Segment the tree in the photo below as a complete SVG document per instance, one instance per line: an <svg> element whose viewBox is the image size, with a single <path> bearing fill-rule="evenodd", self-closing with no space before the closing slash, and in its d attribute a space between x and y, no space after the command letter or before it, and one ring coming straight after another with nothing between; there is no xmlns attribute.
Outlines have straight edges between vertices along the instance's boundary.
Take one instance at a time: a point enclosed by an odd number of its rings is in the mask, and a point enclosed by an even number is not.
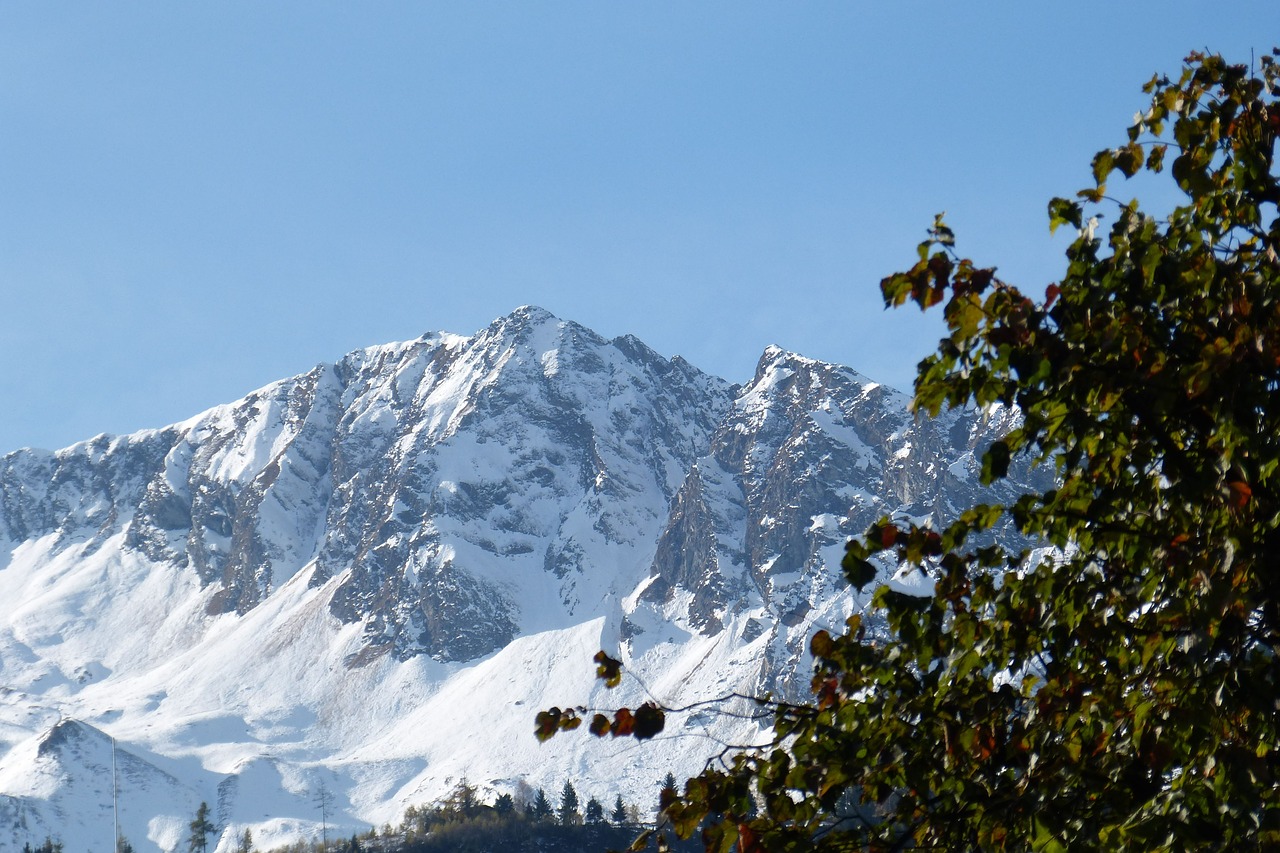
<svg viewBox="0 0 1280 853"><path fill-rule="evenodd" d="M496 798L494 805L494 810L501 815L506 815L514 813L515 809L515 802L511 793L503 793Z"/></svg>
<svg viewBox="0 0 1280 853"><path fill-rule="evenodd" d="M477 813L481 805L477 793L477 789L464 778L455 787L445 801L445 806L453 810L462 817L472 817Z"/></svg>
<svg viewBox="0 0 1280 853"><path fill-rule="evenodd" d="M216 825L209 820L210 812L208 804L202 801L199 806L195 817L189 824L188 846L190 853L207 853L208 848L207 843L208 835L218 832Z"/></svg>
<svg viewBox="0 0 1280 853"><path fill-rule="evenodd" d="M678 796L678 783L675 776L672 772L668 772L659 785L658 822L660 826L664 826L669 825L669 820L662 814L665 804L673 800Z"/></svg>
<svg viewBox="0 0 1280 853"><path fill-rule="evenodd" d="M614 807L610 817L611 822L616 826L621 826L628 823L628 816L624 802L620 794L616 795Z"/></svg>
<svg viewBox="0 0 1280 853"><path fill-rule="evenodd" d="M577 793L572 784L566 779L562 792L561 800L557 815L560 825L573 825L581 822L581 816L578 810L579 800Z"/></svg>
<svg viewBox="0 0 1280 853"><path fill-rule="evenodd" d="M135 849L129 841L121 834L117 836L116 847L116 853L135 853Z"/></svg>
<svg viewBox="0 0 1280 853"><path fill-rule="evenodd" d="M584 812L584 823L588 825L600 825L606 822L602 805L596 798L592 797L587 802Z"/></svg>
<svg viewBox="0 0 1280 853"><path fill-rule="evenodd" d="M550 818L553 814L553 810L543 788L538 788L531 803L526 808L526 813L531 819L538 820L545 820Z"/></svg>
<svg viewBox="0 0 1280 853"><path fill-rule="evenodd" d="M775 705L773 746L708 769L664 800L665 814L683 838L702 825L707 850L953 849L1119 850L1256 849L1280 845L1280 570L1280 224L1280 188L1274 156L1280 125L1280 63L1264 55L1257 70L1192 53L1177 81L1157 75L1143 89L1151 98L1120 145L1093 158L1094 186L1049 204L1050 227L1075 227L1063 276L1036 299L956 253L954 235L939 216L913 267L881 282L887 305L942 306L949 334L918 370L913 406L930 415L946 407L1016 407L1022 422L982 456L982 480L1001 480L1015 454L1053 466L1055 486L1004 505L973 506L938 532L886 517L849 545L842 566L851 585L866 588L888 561L911 564L934 577L934 593L920 598L877 588L871 613L851 616L843 634L816 633L812 702ZM1106 187L1113 174L1165 173L1165 160L1183 201L1163 219L1111 198ZM1012 525L1034 549L1002 544L990 534L1001 524ZM1116 217L1104 240L1096 230L1105 212ZM868 627L875 618L889 629L874 642ZM556 729L575 727L562 711Z"/></svg>
<svg viewBox="0 0 1280 853"><path fill-rule="evenodd" d="M313 790L312 802L320 812L322 820L322 849L328 849L327 833L329 817L335 805L335 796L322 778Z"/></svg>
<svg viewBox="0 0 1280 853"><path fill-rule="evenodd" d="M243 831L237 843L236 853L253 853L254 850L252 834L250 829L246 827Z"/></svg>

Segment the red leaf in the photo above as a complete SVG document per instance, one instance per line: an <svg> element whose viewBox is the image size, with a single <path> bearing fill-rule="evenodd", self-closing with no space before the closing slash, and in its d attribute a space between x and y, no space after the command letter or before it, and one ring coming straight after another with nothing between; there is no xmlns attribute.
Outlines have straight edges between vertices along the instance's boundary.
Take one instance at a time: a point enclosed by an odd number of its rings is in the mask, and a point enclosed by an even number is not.
<svg viewBox="0 0 1280 853"><path fill-rule="evenodd" d="M626 708L621 708L615 714L615 719L610 729L611 733L614 737L623 736L628 736L633 733L635 722L634 718L630 710Z"/></svg>
<svg viewBox="0 0 1280 853"><path fill-rule="evenodd" d="M928 556L938 556L942 554L941 537L937 532L930 530L925 532L925 538L923 550L924 554Z"/></svg>
<svg viewBox="0 0 1280 853"><path fill-rule="evenodd" d="M819 710L823 710L836 704L838 699L839 681L834 678L829 678L822 683L818 691L818 701L817 703Z"/></svg>

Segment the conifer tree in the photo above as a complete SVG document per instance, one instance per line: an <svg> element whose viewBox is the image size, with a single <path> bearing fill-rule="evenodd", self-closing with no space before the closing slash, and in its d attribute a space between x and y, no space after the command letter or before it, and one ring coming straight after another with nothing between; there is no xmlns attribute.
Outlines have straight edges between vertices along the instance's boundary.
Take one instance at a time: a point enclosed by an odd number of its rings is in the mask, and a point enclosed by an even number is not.
<svg viewBox="0 0 1280 853"><path fill-rule="evenodd" d="M543 788L537 788L533 801L527 806L526 810L527 816L534 820L545 820L550 818L554 812Z"/></svg>
<svg viewBox="0 0 1280 853"><path fill-rule="evenodd" d="M618 827L628 823L628 816L623 798L618 794L615 800L615 804L611 816L611 822Z"/></svg>
<svg viewBox="0 0 1280 853"><path fill-rule="evenodd" d="M577 793L572 784L566 780L562 792L561 801L558 811L558 820L561 825L573 825L581 822L581 816L578 810L579 800Z"/></svg>
<svg viewBox="0 0 1280 853"><path fill-rule="evenodd" d="M677 785L677 781L673 773L668 772L663 779L660 785L659 802L659 806L658 811L661 812L665 804L673 800L679 793Z"/></svg>
<svg viewBox="0 0 1280 853"><path fill-rule="evenodd" d="M322 847L327 850L328 846L327 836L328 826L328 820L333 810L336 800L335 796L322 778L312 793L312 801L320 813L322 821Z"/></svg>
<svg viewBox="0 0 1280 853"><path fill-rule="evenodd" d="M584 823L588 825L599 825L605 822L603 806L596 798L592 797L587 802L584 813Z"/></svg>
<svg viewBox="0 0 1280 853"><path fill-rule="evenodd" d="M208 853L208 836L217 832L217 828L210 819L210 812L208 804L202 801L199 806L195 817L189 824L188 846L190 853Z"/></svg>

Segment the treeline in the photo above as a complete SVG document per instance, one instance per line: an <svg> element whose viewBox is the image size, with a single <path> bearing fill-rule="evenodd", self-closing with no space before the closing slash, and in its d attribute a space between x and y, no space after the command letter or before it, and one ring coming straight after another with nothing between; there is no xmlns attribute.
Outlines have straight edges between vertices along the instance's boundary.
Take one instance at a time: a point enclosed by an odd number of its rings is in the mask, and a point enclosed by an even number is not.
<svg viewBox="0 0 1280 853"><path fill-rule="evenodd" d="M267 853L489 853L498 849L506 853L597 853L604 850L626 850L638 834L651 826L652 815L656 813L658 798L655 794L653 806L642 812L638 805L624 801L620 794L608 805L591 795L584 799L571 782L566 781L555 801L543 789L519 785L515 793L503 793L491 802L482 800L477 789L464 780L442 801L408 808L398 825L391 825L330 843L300 841ZM677 850L700 850L702 845L690 843L673 848ZM674 785L676 780L669 774L659 787Z"/></svg>
<svg viewBox="0 0 1280 853"><path fill-rule="evenodd" d="M659 797L644 812L618 795L607 805L591 795L585 801L571 782L566 781L554 803L543 789L520 784L514 793L503 793L491 802L482 801L477 788L463 780L443 801L408 807L398 825L390 824L345 838L328 838L321 841L302 840L269 850L258 848L248 828L235 835L233 853L489 853L498 849L506 853L597 853L604 850L626 850L639 833L651 827ZM220 829L211 821L208 806L203 803L191 824L185 853L208 853L216 847ZM46 838L42 845L25 844L22 853L63 853L62 842ZM131 844L122 837L117 844L117 853L135 853ZM686 844L673 849L701 850L701 844ZM675 786L670 773L660 786Z"/></svg>

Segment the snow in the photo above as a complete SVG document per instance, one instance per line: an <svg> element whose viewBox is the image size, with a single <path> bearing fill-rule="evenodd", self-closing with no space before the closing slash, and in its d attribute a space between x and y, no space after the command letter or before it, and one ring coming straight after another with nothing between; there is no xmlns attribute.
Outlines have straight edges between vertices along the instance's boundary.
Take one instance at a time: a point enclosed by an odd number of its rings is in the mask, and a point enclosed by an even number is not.
<svg viewBox="0 0 1280 853"><path fill-rule="evenodd" d="M867 468L876 462L876 452L865 443L854 427L844 422L843 415L828 399L824 405L810 412L809 416L818 428L853 451L859 467Z"/></svg>
<svg viewBox="0 0 1280 853"><path fill-rule="evenodd" d="M904 565L898 569L886 583L889 588L897 592L918 597L930 597L934 594L935 583L934 579L921 569L914 566Z"/></svg>
<svg viewBox="0 0 1280 853"><path fill-rule="evenodd" d="M532 735L534 714L549 706L684 705L760 686L763 660L783 661L793 685L808 681L804 639L818 627L837 628L870 597L845 588L838 567L853 515L898 509L877 492L884 457L912 462L912 429L898 398L853 372L769 347L755 382L738 389L623 338L612 341L528 307L470 337L442 334L360 351L168 428L14 458L30 502L47 498L64 513L51 530L0 547L0 708L0 851L56 834L74 851L103 849L103 819L109 828L111 737L122 760L122 830L139 851L182 848L187 824L201 800L214 805L224 853L246 827L262 849L320 835L312 791L322 782L338 799L330 830L347 834L398 820L405 807L441 796L465 777L490 798L522 781L553 791L571 777L583 795L651 805L658 778L694 774L727 743L754 743L767 733L757 721L703 713L675 715L653 744L569 734L540 745ZM367 653L371 622L341 623L330 604L360 570L366 550L386 554L390 583L369 595L400 595L374 631L419 636L426 619L414 600L450 571L476 585L481 604L511 609L515 639L465 662ZM727 595L714 603L723 628L708 633L689 622L697 593L678 585L657 601L652 562L676 493L695 469L712 537L710 555ZM250 539L263 551L263 599L245 613L209 614L224 564L212 565L205 587L188 559L199 546L227 561ZM119 486L120 495L53 485L53 471L69 458L107 460L146 441L157 448L155 477ZM154 554L127 544L146 519L133 520L142 496L192 505L193 492L218 503L231 535L164 527ZM821 507L761 506L759 486L795 459L797 476L817 479L833 454L855 466L824 485ZM624 684L609 692L593 678L592 656L602 647L627 663ZM892 588L924 595L932 582L919 572L890 577ZM799 565L778 564L787 535L808 548ZM335 529L349 503L362 512L349 528ZM963 455L942 461L953 469L972 463Z"/></svg>

